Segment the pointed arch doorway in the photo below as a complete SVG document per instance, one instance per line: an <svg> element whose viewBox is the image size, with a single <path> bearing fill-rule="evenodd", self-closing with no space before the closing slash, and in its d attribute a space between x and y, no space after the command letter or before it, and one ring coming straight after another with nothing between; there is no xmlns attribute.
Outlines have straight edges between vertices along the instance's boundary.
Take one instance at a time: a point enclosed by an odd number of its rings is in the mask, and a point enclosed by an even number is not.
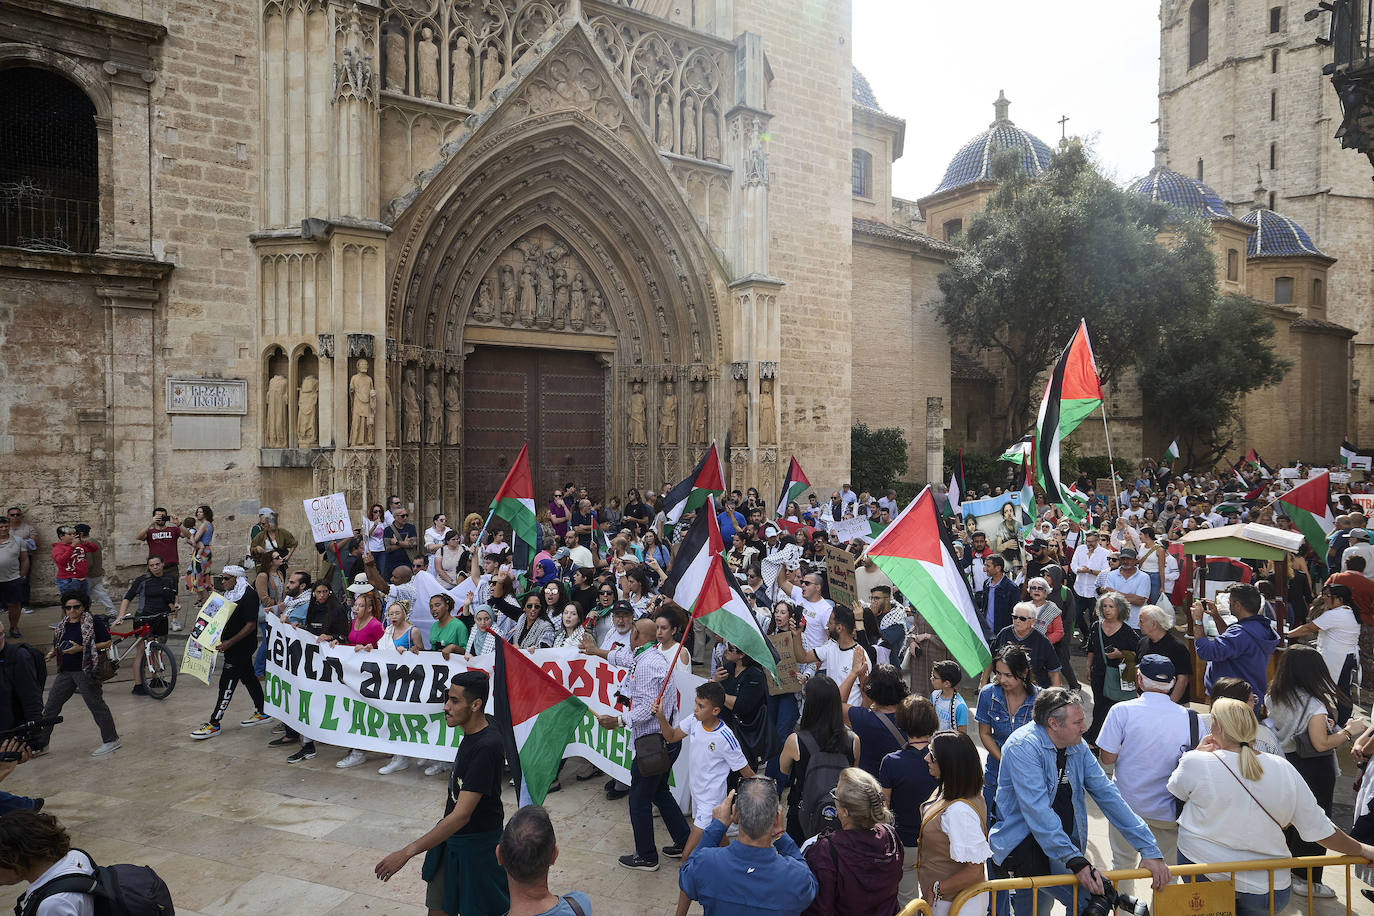
<svg viewBox="0 0 1374 916"><path fill-rule="evenodd" d="M536 509L547 504L554 489L572 481L599 497L606 497L609 442L606 415L608 370L601 355L582 351L478 345L465 361L466 393L464 406L463 511L484 514L524 442L528 441Z"/></svg>

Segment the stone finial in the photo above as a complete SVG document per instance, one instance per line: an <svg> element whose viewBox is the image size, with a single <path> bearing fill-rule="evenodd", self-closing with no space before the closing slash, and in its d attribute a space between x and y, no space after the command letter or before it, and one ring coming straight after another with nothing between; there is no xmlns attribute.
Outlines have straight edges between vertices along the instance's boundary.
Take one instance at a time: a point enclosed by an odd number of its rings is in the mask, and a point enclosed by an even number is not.
<svg viewBox="0 0 1374 916"><path fill-rule="evenodd" d="M999 90L999 97L994 103L995 118L994 124L1005 122L1010 124L1009 113L1009 107L1010 103L1003 90Z"/></svg>
<svg viewBox="0 0 1374 916"><path fill-rule="evenodd" d="M1166 163L1167 153L1168 149L1162 138L1154 150L1154 164L1155 168L1164 168Z"/></svg>
<svg viewBox="0 0 1374 916"><path fill-rule="evenodd" d="M1268 192L1258 174L1259 167L1257 164L1257 184L1254 190L1253 197L1253 205L1252 209L1265 209L1268 205Z"/></svg>

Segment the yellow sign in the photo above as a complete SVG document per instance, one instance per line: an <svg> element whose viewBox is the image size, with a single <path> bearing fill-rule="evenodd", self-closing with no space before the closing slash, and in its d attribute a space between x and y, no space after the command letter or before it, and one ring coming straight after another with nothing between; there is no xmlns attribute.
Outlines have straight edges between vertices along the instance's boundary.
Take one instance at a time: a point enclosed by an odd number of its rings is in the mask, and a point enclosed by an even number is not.
<svg viewBox="0 0 1374 916"><path fill-rule="evenodd" d="M181 673L194 677L208 685L212 674L217 653L213 649L237 604L225 600L218 592L212 592L201 609L188 637L181 666Z"/></svg>
<svg viewBox="0 0 1374 916"><path fill-rule="evenodd" d="M1153 912L1175 916L1235 916L1236 899L1234 880L1172 884L1155 891Z"/></svg>

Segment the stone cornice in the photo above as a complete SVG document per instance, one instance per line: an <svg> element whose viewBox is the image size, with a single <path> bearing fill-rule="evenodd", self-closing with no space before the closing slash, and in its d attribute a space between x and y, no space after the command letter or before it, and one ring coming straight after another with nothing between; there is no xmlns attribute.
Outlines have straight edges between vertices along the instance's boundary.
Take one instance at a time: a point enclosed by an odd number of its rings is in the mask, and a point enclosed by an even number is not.
<svg viewBox="0 0 1374 916"><path fill-rule="evenodd" d="M114 284L131 279L160 281L168 275L175 266L171 263L133 254L93 253L75 253L40 251L11 247L0 247L0 270L78 275L104 279Z"/></svg>

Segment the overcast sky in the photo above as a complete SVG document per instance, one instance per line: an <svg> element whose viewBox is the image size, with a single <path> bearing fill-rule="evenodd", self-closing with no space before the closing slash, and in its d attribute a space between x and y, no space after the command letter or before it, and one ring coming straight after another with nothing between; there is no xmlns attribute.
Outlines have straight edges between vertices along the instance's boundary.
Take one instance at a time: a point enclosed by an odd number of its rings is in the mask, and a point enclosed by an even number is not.
<svg viewBox="0 0 1374 916"><path fill-rule="evenodd" d="M993 120L993 102L1002 89L1011 102L1010 119L1054 147L1060 138L1059 117L1068 115L1067 132L1090 141L1106 171L1122 183L1151 169L1156 140L1159 34L1156 0L1057 0L1052 4L1007 0L949 2L933 0L853 0L853 62L869 81L883 111L906 120L904 155L893 165L894 195L913 200L930 193L940 182L946 165L958 149Z"/></svg>

